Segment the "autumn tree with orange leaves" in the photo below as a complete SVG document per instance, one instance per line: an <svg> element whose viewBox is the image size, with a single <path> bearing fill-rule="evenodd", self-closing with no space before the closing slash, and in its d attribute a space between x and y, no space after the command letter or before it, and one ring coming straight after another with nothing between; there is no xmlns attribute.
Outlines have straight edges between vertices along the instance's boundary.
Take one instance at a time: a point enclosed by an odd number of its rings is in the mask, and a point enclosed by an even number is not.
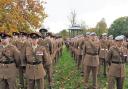
<svg viewBox="0 0 128 89"><path fill-rule="evenodd" d="M44 5L46 3L42 2L39 2L39 0L0 0L0 32L5 32L10 33L16 31L23 31L30 32L34 30L32 29L36 29L40 28L44 20L47 16L46 12L45 14Z"/></svg>

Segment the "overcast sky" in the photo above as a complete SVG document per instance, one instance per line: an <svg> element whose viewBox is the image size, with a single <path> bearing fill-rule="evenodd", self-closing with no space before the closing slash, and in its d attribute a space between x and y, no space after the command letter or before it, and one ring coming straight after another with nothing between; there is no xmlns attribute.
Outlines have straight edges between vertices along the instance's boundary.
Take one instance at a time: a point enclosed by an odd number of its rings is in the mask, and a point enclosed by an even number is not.
<svg viewBox="0 0 128 89"><path fill-rule="evenodd" d="M103 18L105 18L106 22L108 26L109 27L112 22L119 17L124 16L128 16L128 0L46 0L47 2L47 4L45 6L46 9L45 9L48 15L48 18L46 19L44 24L46 28L49 28L49 31L56 33L64 29L68 28L69 24L70 24L68 20L68 16L69 16L71 11L74 10L76 10L77 14L77 19L80 24L81 21L85 21L85 22L88 27L95 27L96 23L102 19Z"/></svg>

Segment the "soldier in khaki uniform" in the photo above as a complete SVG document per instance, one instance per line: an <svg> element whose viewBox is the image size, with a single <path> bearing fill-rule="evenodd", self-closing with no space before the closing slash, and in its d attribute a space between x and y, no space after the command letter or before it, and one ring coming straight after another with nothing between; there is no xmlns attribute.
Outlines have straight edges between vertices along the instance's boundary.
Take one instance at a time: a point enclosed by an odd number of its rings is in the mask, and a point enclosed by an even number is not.
<svg viewBox="0 0 128 89"><path fill-rule="evenodd" d="M88 83L90 73L92 70L93 85L93 89L97 89L97 74L99 63L99 55L98 57L99 51L99 42L98 38L97 38L95 33L94 32L90 34L90 36L89 40L86 41L84 45L85 58L84 59L84 73L85 85L85 89L88 89L89 88Z"/></svg>
<svg viewBox="0 0 128 89"><path fill-rule="evenodd" d="M70 47L71 53L73 58L75 58L74 52L74 48L75 38L71 38L70 43Z"/></svg>
<svg viewBox="0 0 128 89"><path fill-rule="evenodd" d="M78 68L79 70L82 62L83 56L83 52L82 47L84 43L84 36L82 36L79 38L78 45L78 60L77 58L78 62L77 64Z"/></svg>
<svg viewBox="0 0 128 89"><path fill-rule="evenodd" d="M1 36L2 40L2 44L0 48L0 89L17 89L16 87L16 83L17 71L18 73L17 68L19 67L20 61L20 53L16 47L10 43L10 36L8 34L2 33Z"/></svg>
<svg viewBox="0 0 128 89"><path fill-rule="evenodd" d="M57 42L56 49L57 49L56 52L56 57L55 60L56 58L56 63L57 63L59 58L60 52L61 43L60 42L60 38L57 34L56 39L56 44Z"/></svg>
<svg viewBox="0 0 128 89"><path fill-rule="evenodd" d="M19 32L21 33L15 32L13 32L13 36L12 43L13 44L17 47L20 52L20 57L21 61L19 71L20 87L23 89L25 88L23 87L27 87L24 85L27 85L23 83L25 83L24 80L25 76L24 75L26 64L25 59L26 61L26 56L25 55L26 51L26 47L30 44L29 43L27 39L28 34L24 32Z"/></svg>
<svg viewBox="0 0 128 89"><path fill-rule="evenodd" d="M53 38L52 33L47 33L47 36L45 40L47 40L48 44L47 48L49 53L51 56L52 58L52 55L54 52L54 44L53 40L54 42ZM52 59L52 60L53 60L54 59Z"/></svg>
<svg viewBox="0 0 128 89"><path fill-rule="evenodd" d="M74 46L75 47L75 60L76 60L76 63L78 68L79 59L80 59L79 56L80 56L80 49L79 49L79 44L81 40L80 40L80 37L78 36L75 39L77 39L75 40L75 46ZM79 68L78 69L79 69Z"/></svg>
<svg viewBox="0 0 128 89"><path fill-rule="evenodd" d="M77 57L79 52L78 51L78 46L77 45L78 41L78 37L75 37L74 44L74 58L77 64Z"/></svg>
<svg viewBox="0 0 128 89"><path fill-rule="evenodd" d="M90 32L86 32L86 34L84 34L84 37L82 41L79 45L80 51L81 56L82 54L81 67L81 72L83 76L84 70L84 55L85 57L84 52L84 46L85 42L87 42L89 38Z"/></svg>
<svg viewBox="0 0 128 89"><path fill-rule="evenodd" d="M52 55L54 63L56 63L56 59L57 47L56 38L55 40L56 36L53 34L52 33L52 37L53 49L53 54Z"/></svg>
<svg viewBox="0 0 128 89"><path fill-rule="evenodd" d="M40 46L44 46L46 50L46 51L48 54L49 56L50 54L49 58L50 56L49 60L51 60L52 64L48 66L50 67L45 67L46 72L48 81L49 89L53 88L52 87L52 80L53 66L52 68L53 63L51 58L52 56L51 55L53 52L53 44L51 39L50 36L48 38L48 34L43 35L45 34L43 32L47 32L46 30L48 29L40 29L40 32L42 32L41 34L42 34L42 38L39 39L38 43ZM45 30L46 31L41 31L41 30ZM46 38L46 36L47 36L47 37Z"/></svg>
<svg viewBox="0 0 128 89"><path fill-rule="evenodd" d="M60 51L59 56L62 56L63 46L64 42L62 36L59 36L60 43L59 47Z"/></svg>
<svg viewBox="0 0 128 89"><path fill-rule="evenodd" d="M107 70L106 66L107 67L105 59L106 59L107 53L109 49L109 44L107 38L107 33L103 33L101 38L100 41L100 45L99 58L100 63L99 68L99 73L101 73L101 70L100 70L102 66L100 65L103 65L103 72L102 72L105 77L106 77L107 72L106 74L107 71L106 68Z"/></svg>
<svg viewBox="0 0 128 89"><path fill-rule="evenodd" d="M49 56L44 46L42 46L38 45L38 41L39 35L35 33L31 33L30 36L32 39L31 46L26 47L26 60L27 64L26 69L26 75L28 82L28 88L26 89L35 89L35 85L37 82L37 85L38 89L44 89L44 78L46 74L44 67L49 67L51 65L51 61Z"/></svg>
<svg viewBox="0 0 128 89"><path fill-rule="evenodd" d="M123 89L123 85L125 76L125 66L124 61L127 57L128 53L127 55L127 49L123 46L122 45L123 41L123 37L121 36L117 36L115 39L115 44L114 46L110 48L109 53L108 51L107 62L109 63L109 67L108 80L108 89L115 89L115 82L116 84L117 89Z"/></svg>
<svg viewBox="0 0 128 89"><path fill-rule="evenodd" d="M114 44L113 35L111 35L108 37L108 41L109 47L110 48L114 45L116 44Z"/></svg>

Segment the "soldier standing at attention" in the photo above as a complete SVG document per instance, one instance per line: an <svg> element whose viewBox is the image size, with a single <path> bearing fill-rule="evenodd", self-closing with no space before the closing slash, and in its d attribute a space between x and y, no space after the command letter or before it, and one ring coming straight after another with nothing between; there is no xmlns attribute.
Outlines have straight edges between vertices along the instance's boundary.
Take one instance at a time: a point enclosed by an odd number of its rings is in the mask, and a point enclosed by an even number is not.
<svg viewBox="0 0 128 89"><path fill-rule="evenodd" d="M109 49L109 44L107 38L107 33L103 33L101 38L100 41L100 45L99 58L100 63L99 67L99 72L100 74L102 70L100 70L102 67L101 65L103 65L103 75L106 77L107 73L106 74L107 70L106 71L107 67L106 62L105 60L107 55L107 53Z"/></svg>
<svg viewBox="0 0 128 89"><path fill-rule="evenodd" d="M53 48L52 42L50 36L49 37L46 37L46 36L48 33L47 33L47 29L41 29L39 31L41 33L42 36L42 38L39 39L38 43L39 45L45 47L46 51L50 58L48 59L52 61L51 56L53 50L52 49ZM48 80L49 89L52 89L52 73L53 73L53 67L52 67L53 63L51 65L49 65L49 67L44 67L46 71L46 74L47 74L47 80ZM47 33L47 34L46 33Z"/></svg>
<svg viewBox="0 0 128 89"><path fill-rule="evenodd" d="M114 44L115 46L114 42L113 35L111 35L108 37L108 41L109 47L110 49Z"/></svg>
<svg viewBox="0 0 128 89"><path fill-rule="evenodd" d="M8 34L2 33L1 36L2 40L2 44L0 48L0 89L17 89L16 87L16 83L17 71L18 73L17 68L19 67L20 59L20 53L16 47L10 43L10 36Z"/></svg>
<svg viewBox="0 0 128 89"><path fill-rule="evenodd" d="M28 43L27 38L28 34L24 32L19 32L21 33L15 32L13 32L13 37L12 44L16 46L20 52L20 57L21 61L19 69L19 81L20 79L19 83L21 88L23 89L28 86L25 86L25 82L27 82L23 80L26 80L24 75L26 64L25 62L26 58L25 54L26 52L26 48L29 44L29 41Z"/></svg>
<svg viewBox="0 0 128 89"><path fill-rule="evenodd" d="M78 57L78 62L77 66L78 64L78 69L82 70L80 68L82 62L83 56L83 52L82 47L84 43L85 39L84 41L84 36L82 35L79 40L78 45L79 54Z"/></svg>
<svg viewBox="0 0 128 89"><path fill-rule="evenodd" d="M108 51L107 62L109 63L109 67L108 80L108 89L115 89L115 81L116 83L117 89L123 89L123 85L125 76L125 66L124 61L127 57L127 50L123 45L122 47L123 39L125 39L121 36L117 36L115 39L115 44L114 46L110 48L109 53Z"/></svg>
<svg viewBox="0 0 128 89"><path fill-rule="evenodd" d="M86 35L85 33L82 41L83 42L81 42L79 47L80 47L82 57L81 64L81 72L83 77L84 69L84 61L83 63L84 59L84 55L85 57L84 53L85 55L84 50L84 44L88 39L90 35L90 32L86 32Z"/></svg>
<svg viewBox="0 0 128 89"><path fill-rule="evenodd" d="M51 65L51 61L49 56L44 46L42 46L38 45L38 42L40 35L39 35L36 33L31 33L30 36L32 39L31 46L26 47L26 62L27 60L26 64L27 62L26 71L26 75L28 83L28 85L27 89L35 89L36 87L36 83L37 85L37 89L44 89L44 78L46 74L44 67L49 67Z"/></svg>
<svg viewBox="0 0 128 89"><path fill-rule="evenodd" d="M88 83L90 73L92 70L93 85L93 89L97 89L97 74L99 63L99 55L98 57L99 51L99 40L96 35L97 34L93 32L93 33L90 34L89 40L86 41L84 45L85 45L84 48L85 53L84 64L83 63L84 67L84 73L85 85L85 89L88 89L89 88Z"/></svg>

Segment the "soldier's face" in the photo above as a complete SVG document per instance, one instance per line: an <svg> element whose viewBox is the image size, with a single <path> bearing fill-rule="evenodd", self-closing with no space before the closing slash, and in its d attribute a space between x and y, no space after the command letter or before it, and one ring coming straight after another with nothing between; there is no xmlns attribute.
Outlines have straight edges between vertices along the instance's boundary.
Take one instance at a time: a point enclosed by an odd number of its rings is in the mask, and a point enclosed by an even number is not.
<svg viewBox="0 0 128 89"><path fill-rule="evenodd" d="M92 38L90 39L95 40L96 38L96 36L94 35L90 37Z"/></svg>
<svg viewBox="0 0 128 89"><path fill-rule="evenodd" d="M109 37L109 40L113 40L113 37Z"/></svg>
<svg viewBox="0 0 128 89"><path fill-rule="evenodd" d="M42 32L41 34L42 36L46 36L46 33Z"/></svg>
<svg viewBox="0 0 128 89"><path fill-rule="evenodd" d="M90 35L86 35L86 38L90 38Z"/></svg>
<svg viewBox="0 0 128 89"><path fill-rule="evenodd" d="M38 41L38 39L33 39L31 40L33 45L37 45Z"/></svg>
<svg viewBox="0 0 128 89"><path fill-rule="evenodd" d="M103 39L107 39L107 36L103 36Z"/></svg>
<svg viewBox="0 0 128 89"><path fill-rule="evenodd" d="M22 39L25 40L26 40L26 36L23 36Z"/></svg>
<svg viewBox="0 0 128 89"><path fill-rule="evenodd" d="M123 43L123 41L116 41L117 46L121 46Z"/></svg>
<svg viewBox="0 0 128 89"><path fill-rule="evenodd" d="M9 43L10 38L5 38L7 39L2 39L2 44L5 45Z"/></svg>
<svg viewBox="0 0 128 89"><path fill-rule="evenodd" d="M30 38L28 38L28 41L32 42L32 39Z"/></svg>
<svg viewBox="0 0 128 89"><path fill-rule="evenodd" d="M19 37L17 36L13 36L14 39L17 39Z"/></svg>
<svg viewBox="0 0 128 89"><path fill-rule="evenodd" d="M26 39L26 37L22 35L21 34L20 39L22 39L22 40Z"/></svg>

